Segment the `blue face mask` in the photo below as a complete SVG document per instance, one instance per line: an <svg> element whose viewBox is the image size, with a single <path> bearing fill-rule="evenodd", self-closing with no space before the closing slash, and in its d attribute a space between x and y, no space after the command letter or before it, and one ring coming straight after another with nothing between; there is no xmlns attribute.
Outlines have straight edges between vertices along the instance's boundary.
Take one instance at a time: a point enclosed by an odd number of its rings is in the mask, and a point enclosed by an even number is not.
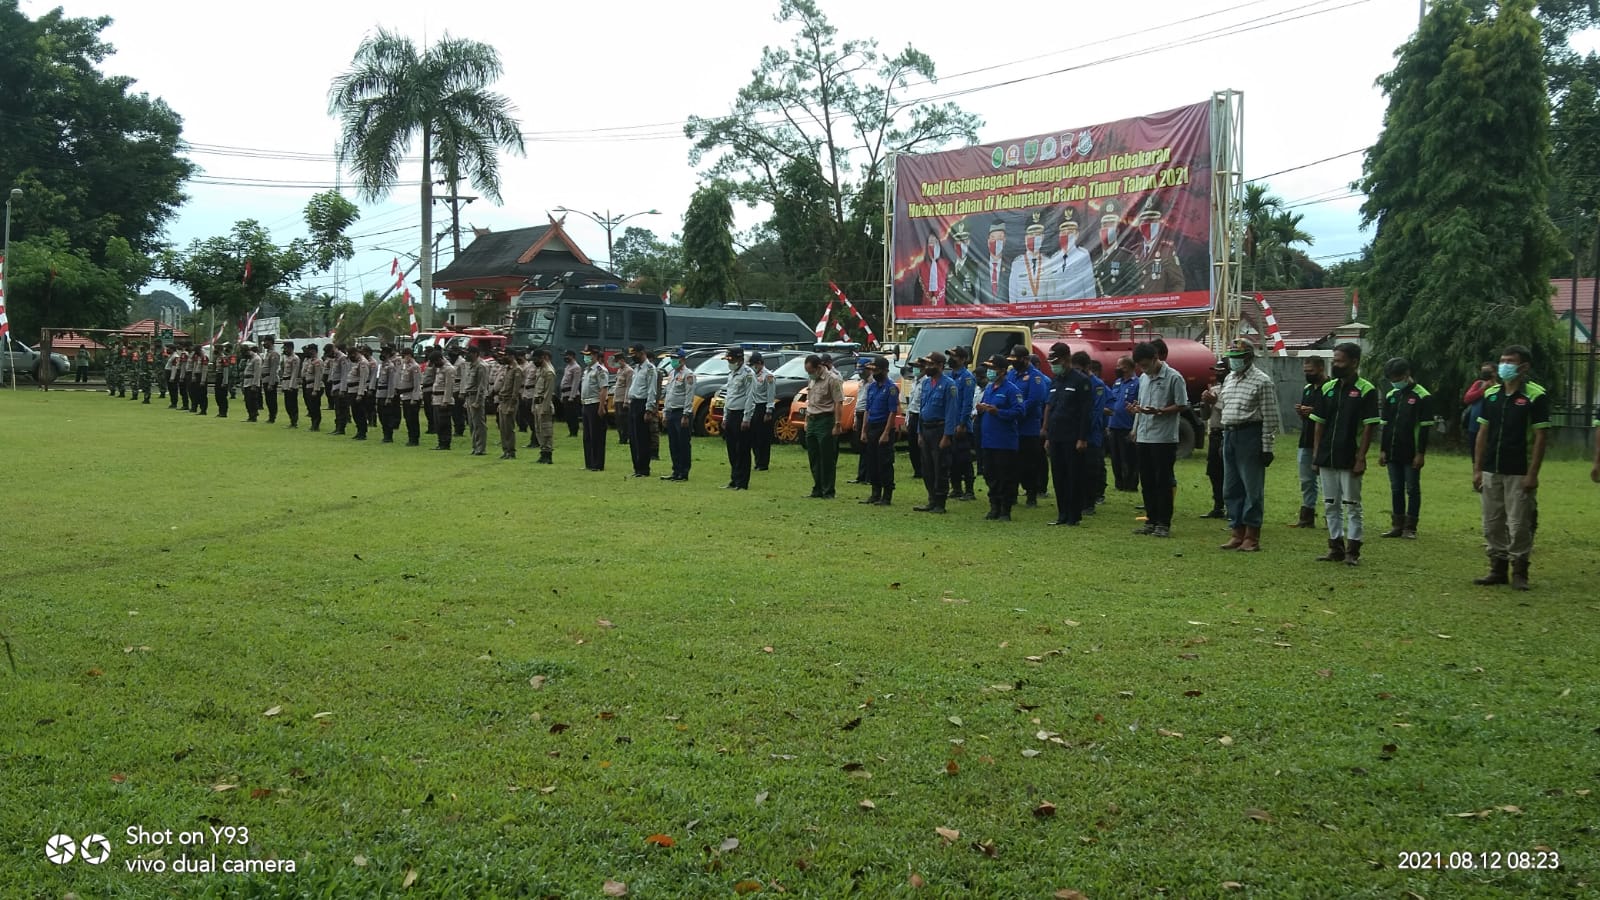
<svg viewBox="0 0 1600 900"><path fill-rule="evenodd" d="M1409 382L1407 381L1391 381L1392 387L1396 390L1402 390L1408 386Z"/></svg>
<svg viewBox="0 0 1600 900"><path fill-rule="evenodd" d="M1517 377L1519 368L1517 364L1502 362L1498 364L1497 372L1502 381L1510 381Z"/></svg>
<svg viewBox="0 0 1600 900"><path fill-rule="evenodd" d="M1246 368L1246 361L1241 358L1229 358L1227 361L1229 370L1236 373L1241 372Z"/></svg>
<svg viewBox="0 0 1600 900"><path fill-rule="evenodd" d="M593 357L589 354L583 354L582 359L583 363L587 365L593 363Z"/></svg>

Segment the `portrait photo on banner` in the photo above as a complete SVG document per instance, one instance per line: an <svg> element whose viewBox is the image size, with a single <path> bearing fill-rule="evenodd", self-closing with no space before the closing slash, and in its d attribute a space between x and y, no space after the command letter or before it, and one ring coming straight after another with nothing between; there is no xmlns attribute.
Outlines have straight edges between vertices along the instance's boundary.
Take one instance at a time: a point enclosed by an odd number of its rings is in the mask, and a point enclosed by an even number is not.
<svg viewBox="0 0 1600 900"><path fill-rule="evenodd" d="M931 154L905 154L896 158L893 221L893 300L898 321L1042 317L1095 317L1204 311L1210 304L1212 155L1209 102L1138 118Z"/></svg>

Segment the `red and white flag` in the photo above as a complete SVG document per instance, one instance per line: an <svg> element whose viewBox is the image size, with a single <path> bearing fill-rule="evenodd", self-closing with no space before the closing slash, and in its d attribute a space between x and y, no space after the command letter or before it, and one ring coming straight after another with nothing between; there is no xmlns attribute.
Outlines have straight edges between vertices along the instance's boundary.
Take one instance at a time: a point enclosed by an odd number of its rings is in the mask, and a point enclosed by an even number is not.
<svg viewBox="0 0 1600 900"><path fill-rule="evenodd" d="M391 268L391 276L393 277L398 275L398 257L394 257L392 261Z"/></svg>
<svg viewBox="0 0 1600 900"><path fill-rule="evenodd" d="M814 330L815 337L818 341L822 340L825 334L827 325L831 316L833 307L833 301L829 301L821 317Z"/></svg>
<svg viewBox="0 0 1600 900"><path fill-rule="evenodd" d="M1255 298L1263 312L1266 328L1266 334L1272 343L1271 352L1279 357L1287 356L1286 345L1272 309L1262 293L1256 293Z"/></svg>
<svg viewBox="0 0 1600 900"><path fill-rule="evenodd" d="M663 292L662 299L664 305L671 305L671 289L669 288Z"/></svg>
<svg viewBox="0 0 1600 900"><path fill-rule="evenodd" d="M248 284L252 273L252 261L248 258L245 263L243 276L241 282L243 284Z"/></svg>
<svg viewBox="0 0 1600 900"><path fill-rule="evenodd" d="M409 332L411 337L415 339L419 332L419 325L409 289L405 289L403 296L409 320Z"/></svg>
<svg viewBox="0 0 1600 900"><path fill-rule="evenodd" d="M4 284L5 258L0 255L0 338L9 334L10 328L5 308Z"/></svg>
<svg viewBox="0 0 1600 900"><path fill-rule="evenodd" d="M867 335L867 344L869 348L877 345L878 341L875 334L865 319L839 287L834 282L830 281L829 286L839 300L843 302L846 309L856 317L857 324Z"/></svg>
<svg viewBox="0 0 1600 900"><path fill-rule="evenodd" d="M1351 318L1352 322L1359 322L1359 290L1352 290L1351 303Z"/></svg>
<svg viewBox="0 0 1600 900"><path fill-rule="evenodd" d="M333 332L337 332L343 321L347 311L342 311L331 330Z"/></svg>
<svg viewBox="0 0 1600 900"><path fill-rule="evenodd" d="M251 333L254 323L257 319L260 308L258 305L249 315L241 326L238 340L242 342L248 339Z"/></svg>

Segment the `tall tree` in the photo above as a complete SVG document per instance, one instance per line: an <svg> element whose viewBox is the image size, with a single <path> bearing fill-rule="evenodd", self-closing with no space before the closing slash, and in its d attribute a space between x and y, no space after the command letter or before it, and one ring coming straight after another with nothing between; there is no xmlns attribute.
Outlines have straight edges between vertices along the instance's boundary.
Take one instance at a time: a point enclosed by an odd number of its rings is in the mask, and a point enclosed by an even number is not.
<svg viewBox="0 0 1600 900"><path fill-rule="evenodd" d="M487 88L503 73L496 49L484 43L449 36L420 52L410 39L381 28L358 46L351 68L332 82L329 110L342 121L339 161L350 166L363 197L377 201L398 184L400 164L416 139L421 149L421 243L419 272L424 320L429 317L433 300L432 285L432 176L437 166L453 186L464 172L474 188L494 202L500 202L499 151L524 153L524 144L511 101Z"/></svg>
<svg viewBox="0 0 1600 900"><path fill-rule="evenodd" d="M613 251L613 270L640 292L655 294L678 287L684 278L684 266L681 242L676 238L670 243L659 239L650 229L629 225L616 240Z"/></svg>
<svg viewBox="0 0 1600 900"><path fill-rule="evenodd" d="M952 103L912 103L904 98L911 85L936 82L935 63L912 45L891 56L879 51L876 40L843 40L814 0L781 0L775 20L796 30L787 47L765 47L750 82L738 92L726 116L691 116L684 131L692 139L691 164L710 163L707 174L730 182L734 198L772 207L775 227L787 245L793 233L803 233L805 246L794 252L819 258L790 273L795 282L882 282L881 250L860 215L879 220L883 210L860 202L862 197L882 196L886 159L894 152L928 152L953 141L975 142L980 120Z"/></svg>
<svg viewBox="0 0 1600 900"><path fill-rule="evenodd" d="M1446 399L1456 398L1479 364L1510 342L1531 346L1536 368L1546 380L1557 373L1548 274L1560 252L1547 209L1549 122L1542 49L1531 0L1505 0L1493 18L1475 20L1463 0L1442 0L1429 12L1415 36L1400 49L1397 67L1379 81L1390 101L1381 135L1366 156L1361 186L1368 197L1361 210L1367 224L1376 224L1372 268L1360 284L1376 350L1373 365L1390 356L1405 356L1421 363Z"/></svg>
<svg viewBox="0 0 1600 900"><path fill-rule="evenodd" d="M308 242L296 240L286 247L280 247L272 241L270 233L254 220L242 220L235 224L229 235L193 241L185 251L163 253L161 268L162 276L189 289L198 309L214 314L220 322L237 321L258 306L268 313L277 314L290 307L292 301L286 289L311 263Z"/></svg>
<svg viewBox="0 0 1600 900"><path fill-rule="evenodd" d="M122 237L109 238L102 262L96 262L86 249L73 247L65 231L53 230L49 234L13 243L7 264L9 293L5 299L9 318L16 333L31 341L42 327L113 327L126 324L134 288L149 278L150 264L146 257L134 251Z"/></svg>
<svg viewBox="0 0 1600 900"><path fill-rule="evenodd" d="M336 191L327 191L313 196L305 208L304 215L308 227L310 257L317 271L327 272L337 261L347 261L354 256L353 242L345 233L361 216L359 208Z"/></svg>
<svg viewBox="0 0 1600 900"><path fill-rule="evenodd" d="M737 295L735 276L736 259L732 237L733 213L728 185L716 183L699 188L691 199L684 221L683 253L686 272L683 295L686 304L703 305L708 302L734 299Z"/></svg>

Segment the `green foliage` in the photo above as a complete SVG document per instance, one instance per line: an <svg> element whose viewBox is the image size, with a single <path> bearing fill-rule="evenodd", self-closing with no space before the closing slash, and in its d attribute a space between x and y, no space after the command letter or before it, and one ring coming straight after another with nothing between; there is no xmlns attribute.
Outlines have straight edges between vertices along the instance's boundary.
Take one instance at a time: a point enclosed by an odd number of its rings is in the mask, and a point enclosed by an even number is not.
<svg viewBox="0 0 1600 900"><path fill-rule="evenodd" d="M162 276L189 289L198 308L214 314L224 321L239 319L258 306L265 308L263 314L273 314L290 305L290 297L284 288L305 271L311 261L309 246L306 241L298 239L282 249L272 241L269 232L253 219L236 222L229 235L194 240L184 252L164 252L161 263ZM245 280L246 262L250 265L250 278Z"/></svg>
<svg viewBox="0 0 1600 900"><path fill-rule="evenodd" d="M684 278L685 270L681 240L675 239L670 243L661 240L649 229L629 225L616 240L613 247L612 271L633 284L634 289L644 293L658 295L666 290L681 287Z"/></svg>
<svg viewBox="0 0 1600 900"><path fill-rule="evenodd" d="M720 182L699 188L692 198L684 219L683 253L685 272L683 298L688 305L703 305L709 302L733 299L738 296L735 272L736 259L731 232L733 215L728 186Z"/></svg>
<svg viewBox="0 0 1600 900"><path fill-rule="evenodd" d="M162 229L185 199L181 189L195 167L178 155L181 144L181 120L162 100L132 91L133 78L106 75L98 69L114 51L99 35L113 22L109 17L71 19L58 7L32 20L20 10L18 0L0 0L0 140L0 194L19 186L25 194L14 206L12 239L41 237L56 229L65 232L68 246L85 252L92 263L105 266L109 240L120 236L135 253L149 254L158 249Z"/></svg>
<svg viewBox="0 0 1600 900"><path fill-rule="evenodd" d="M1245 195L1239 212L1244 224L1245 284L1249 291L1320 287L1324 279L1323 270L1294 245L1313 245L1314 237L1299 227L1304 215L1286 210L1282 199L1272 194L1266 183L1252 183L1245 186Z"/></svg>
<svg viewBox="0 0 1600 900"><path fill-rule="evenodd" d="M1349 287L1357 285L1372 267L1372 243L1365 244L1357 256L1344 259L1325 269L1325 287Z"/></svg>
<svg viewBox="0 0 1600 900"><path fill-rule="evenodd" d="M308 203L304 213L310 236L309 251L317 272L326 272L337 262L350 260L354 254L353 242L345 233L360 217L360 209L335 190L316 194Z"/></svg>
<svg viewBox="0 0 1600 900"><path fill-rule="evenodd" d="M87 250L72 247L67 233L57 230L36 238L13 242L7 263L9 292L6 298L7 315L15 332L31 342L43 327L113 327L126 324L133 287L147 279L149 267L144 257L134 253L123 238L111 237L102 255L108 263L99 266Z"/></svg>
<svg viewBox="0 0 1600 900"><path fill-rule="evenodd" d="M1433 7L1416 35L1401 49L1396 69L1379 81L1390 99L1383 132L1367 156L1361 185L1367 196L1362 215L1377 226L1370 272L1359 281L1374 348L1370 361L1401 355L1419 362L1427 383L1448 400L1458 397L1478 365L1510 342L1530 345L1540 377L1550 387L1557 367L1548 282L1552 264L1560 252L1547 210L1549 123L1539 31L1530 0L1507 0L1494 18L1474 21L1460 0L1447 0Z"/></svg>
<svg viewBox="0 0 1600 900"><path fill-rule="evenodd" d="M696 440L690 483L628 478L583 470L577 441L558 428L554 467L403 447L197 416L81 393L0 392L0 458L27 461L27 487L9 493L12 522L52 523L52 538L6 543L7 595L0 619L16 663L0 662L0 731L7 735L0 883L12 897L591 898L612 878L641 898L732 898L735 882L759 879L762 897L1044 898L1066 889L1103 897L1484 898L1591 897L1600 859L1594 838L1596 620L1588 463L1546 463L1531 593L1472 587L1483 558L1469 464L1445 453L1429 456L1421 541L1371 541L1359 570L1309 562L1325 544L1322 531L1285 529L1299 493L1293 464L1268 470L1266 554L1219 553L1222 528L1194 518L1211 504L1202 458L1179 463L1176 530L1170 541L1130 538L1136 495L1116 493L1081 527L1058 536L1049 500L1007 525L982 521L984 503L955 504L934 522L909 509L920 493L900 458L901 492L890 509L855 504L868 489L841 484L839 501L800 500L811 484L801 448L778 445L749 492L718 491L727 462L720 440ZM249 826L249 845L189 847L191 854L295 860L296 875L128 873L137 854L172 861L185 847L128 847L121 829L208 829L210 821ZM1560 869L1404 870L1401 851L1525 852L1542 845L1560 853ZM40 851L48 834L112 834L110 861L52 866ZM694 522L691 527L630 527L622 556L614 528L562 526L594 519L597 502L608 522ZM434 495L448 497L443 528L415 521Z"/></svg>
<svg viewBox="0 0 1600 900"><path fill-rule="evenodd" d="M684 131L693 141L691 164L709 163L707 175L729 181L733 198L768 206L787 270L771 280L774 300L799 299L820 311L828 279L864 294L882 285L882 195L886 161L892 152L930 152L952 141L975 142L979 119L952 103L909 103L904 95L911 86L937 82L934 63L926 54L909 45L894 55L882 53L874 40L842 39L814 0L781 0L776 20L795 30L788 47L765 47L749 83L737 93L727 116L691 116Z"/></svg>
<svg viewBox="0 0 1600 900"><path fill-rule="evenodd" d="M524 144L512 104L506 97L487 88L503 72L497 51L490 45L447 35L421 52L410 39L382 28L359 44L350 69L335 79L330 90L329 111L341 120L340 162L350 167L363 197L374 200L384 196L398 183L400 166L416 139L422 156L420 280L425 308L432 299L432 174L436 168L453 187L463 173L483 197L500 202L498 151L524 153ZM423 326L430 324L423 309Z"/></svg>

